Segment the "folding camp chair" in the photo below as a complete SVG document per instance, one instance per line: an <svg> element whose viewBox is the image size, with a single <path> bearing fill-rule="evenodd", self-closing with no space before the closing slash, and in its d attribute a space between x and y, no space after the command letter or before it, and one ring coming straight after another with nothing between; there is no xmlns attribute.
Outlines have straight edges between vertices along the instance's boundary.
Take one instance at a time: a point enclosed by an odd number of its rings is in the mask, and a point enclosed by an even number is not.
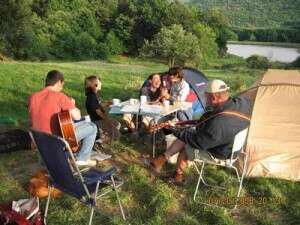
<svg viewBox="0 0 300 225"><path fill-rule="evenodd" d="M226 187L209 185L205 180L203 175L205 164L212 164L218 166L226 167L227 168L234 169L235 173L236 173L239 185L239 187L234 207L235 208L237 207L238 199L239 198L242 187L244 177L246 170L247 159L247 155L246 153L242 151L247 138L248 128L245 129L236 134L233 145L230 159L223 160L217 159L212 156L211 160L196 159L192 162L199 176L195 190L193 198L195 201L199 186L201 181L205 186L218 188L225 189L225 188ZM240 154L245 154L242 173L243 174L239 175L237 167L233 164L237 161L239 153ZM202 204L216 206L218 205L201 202ZM201 169L198 168L201 166Z"/></svg>
<svg viewBox="0 0 300 225"><path fill-rule="evenodd" d="M54 187L78 199L83 203L91 208L89 223L91 225L93 217L94 211L99 211L96 205L96 200L113 190L115 191L121 213L124 220L126 220L118 193L116 189L124 183L115 177L116 170L115 166L104 172L94 169L96 168L91 168L87 171L81 172L76 165L74 156L67 142L62 138L34 130L30 130L30 134L36 145L40 153L42 159L49 173L49 186L48 184L49 191L44 218L45 225L47 221L47 216L50 200L51 189ZM104 188L98 196L98 191L104 186L109 188Z"/></svg>

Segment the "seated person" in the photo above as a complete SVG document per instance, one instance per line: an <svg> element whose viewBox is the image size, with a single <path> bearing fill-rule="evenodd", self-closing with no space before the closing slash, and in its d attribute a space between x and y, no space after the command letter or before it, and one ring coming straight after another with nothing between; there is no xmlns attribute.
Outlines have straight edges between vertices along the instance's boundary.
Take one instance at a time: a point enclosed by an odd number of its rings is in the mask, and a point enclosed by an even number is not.
<svg viewBox="0 0 300 225"><path fill-rule="evenodd" d="M178 101L186 101L187 97L190 93L190 89L189 84L185 81L183 72L181 68L179 67L174 67L169 69L168 75L171 82L171 87L169 91L168 89L163 87L161 92L162 99L165 99L170 100L171 103ZM192 118L192 109L188 110L182 111L177 111L177 117L180 121L191 120Z"/></svg>
<svg viewBox="0 0 300 225"><path fill-rule="evenodd" d="M169 129L178 139L174 141L164 154L160 155L151 162L152 168L158 174L164 165L171 156L179 152L176 171L173 180L175 184L182 184L184 180L183 172L187 165L187 161L197 158L201 158L213 160L216 158L223 159L228 159L231 155L231 148L236 134L249 126L251 110L250 99L243 97L230 98L229 91L229 87L221 80L213 80L207 84L206 94L207 104L212 107L213 110L204 114L203 119L199 121L196 127L192 127L181 130L177 130L173 128Z"/></svg>
<svg viewBox="0 0 300 225"><path fill-rule="evenodd" d="M149 82L149 85L145 85L141 88L140 92L140 96L144 95L145 96L147 97L147 101L150 103L154 104L159 103L159 102L161 98L161 89L160 91L161 85L161 79L159 74L153 74L148 77ZM131 114L124 114L124 116L123 118L129 128L133 131L135 131L135 124L133 120L133 115ZM142 119L143 124L145 127L147 129L152 119L152 117L147 116L143 116Z"/></svg>
<svg viewBox="0 0 300 225"><path fill-rule="evenodd" d="M170 76L169 78L168 72L163 73L157 74L160 75L160 79L162 84L161 86L167 88L168 91L170 91L171 87L171 83ZM147 80L145 80L142 86L142 88L146 86L150 86L151 84L151 82L150 81L153 74L149 76Z"/></svg>
<svg viewBox="0 0 300 225"><path fill-rule="evenodd" d="M120 126L119 122L110 118L107 114L105 109L112 103L109 102L105 103L101 101L100 97L96 95L101 89L102 85L100 77L93 75L85 78L85 89L86 101L85 103L87 112L90 117L92 122L96 124L98 128L98 135L100 139L100 142L105 142L111 140L117 140L120 136L119 132Z"/></svg>
<svg viewBox="0 0 300 225"><path fill-rule="evenodd" d="M47 74L45 88L32 94L29 99L29 117L32 128L47 133L56 135L60 135L60 129L57 114L63 111L69 111L71 115L74 120L81 120L81 115L80 111L75 105L75 100L67 96L61 92L63 88L64 82L64 77L62 73L56 70L52 70ZM81 123L75 124L75 134L78 141L82 141L81 147L76 157L77 159L76 164L80 166L82 165L95 166L97 161L90 159L92 149L96 138L97 128L95 124L91 122L85 122Z"/></svg>
<svg viewBox="0 0 300 225"><path fill-rule="evenodd" d="M160 91L161 85L161 78L159 74L152 74L148 77L149 83L151 85L147 85L141 88L140 92L140 96L144 95L145 96L147 97L147 101L149 102L158 103L160 99L161 89Z"/></svg>
<svg viewBox="0 0 300 225"><path fill-rule="evenodd" d="M162 95L164 99L167 99L174 102L175 101L185 101L190 91L190 89L189 84L185 81L183 72L181 68L179 67L174 67L169 69L168 75L171 82L171 87L169 91L167 88L163 88L162 91Z"/></svg>

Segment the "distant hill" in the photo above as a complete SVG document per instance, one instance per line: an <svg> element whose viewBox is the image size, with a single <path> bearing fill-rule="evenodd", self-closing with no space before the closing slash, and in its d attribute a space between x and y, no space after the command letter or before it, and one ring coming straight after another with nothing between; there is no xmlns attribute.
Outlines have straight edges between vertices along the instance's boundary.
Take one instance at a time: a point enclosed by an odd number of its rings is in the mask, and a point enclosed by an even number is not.
<svg viewBox="0 0 300 225"><path fill-rule="evenodd" d="M184 2L187 4L191 4L198 5L203 10L215 8L222 10L228 16L229 20L231 26L236 27L247 27L251 28L266 27L295 26L299 26L300 22L300 0L185 0Z"/></svg>

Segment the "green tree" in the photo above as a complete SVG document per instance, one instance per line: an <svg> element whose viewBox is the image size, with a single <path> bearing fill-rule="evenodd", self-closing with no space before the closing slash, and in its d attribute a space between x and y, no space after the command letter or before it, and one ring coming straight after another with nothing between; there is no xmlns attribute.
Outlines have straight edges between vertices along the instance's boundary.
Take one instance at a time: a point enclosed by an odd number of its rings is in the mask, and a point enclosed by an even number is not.
<svg viewBox="0 0 300 225"><path fill-rule="evenodd" d="M166 12L169 5L169 2L165 0L124 0L120 1L119 12L125 15L129 18L133 19L134 23L133 27L131 34L131 44L132 54L137 54L137 50L144 44L144 39L151 40L156 33L160 30L166 18Z"/></svg>
<svg viewBox="0 0 300 225"><path fill-rule="evenodd" d="M99 24L103 32L105 33L109 32L109 31L113 25L114 20L115 22L115 17L119 14L118 11L119 0L89 0L89 9L94 12L96 19L97 24Z"/></svg>
<svg viewBox="0 0 300 225"><path fill-rule="evenodd" d="M49 0L33 0L33 2L31 6L33 12L34 12L40 17L46 17L48 12L49 6Z"/></svg>
<svg viewBox="0 0 300 225"><path fill-rule="evenodd" d="M83 32L86 32L94 38L97 39L101 38L102 34L99 24L97 24L97 20L93 11L88 8L81 8L79 9L73 13L72 17L72 22L71 26L74 33L79 34Z"/></svg>
<svg viewBox="0 0 300 225"><path fill-rule="evenodd" d="M167 60L170 67L176 64L180 64L184 65L188 60L190 60L195 63L199 62L201 56L201 52L199 46L198 38L191 33L185 31L181 25L173 25L170 27L163 27L160 32L155 35L153 40L150 42L146 40L140 52L142 56L151 57L158 57Z"/></svg>
<svg viewBox="0 0 300 225"><path fill-rule="evenodd" d="M169 4L166 10L166 18L162 21L164 26L170 26L174 24L181 24L186 31L191 31L194 24L198 22L199 20L200 10L197 8L186 5L177 0Z"/></svg>
<svg viewBox="0 0 300 225"><path fill-rule="evenodd" d="M124 52L125 50L125 48L122 41L117 37L113 31L110 31L106 36L104 42L99 44L99 50L98 54L100 58L104 58L105 59L111 56L120 54Z"/></svg>
<svg viewBox="0 0 300 225"><path fill-rule="evenodd" d="M246 59L247 65L249 68L256 69L267 69L270 65L270 64L267 58L263 56L255 55L253 55L251 56Z"/></svg>
<svg viewBox="0 0 300 225"><path fill-rule="evenodd" d="M49 33L48 29L48 25L46 22L36 15L34 15L33 20L32 28L33 28L31 33L30 31L30 38L31 42L29 46L25 49L26 55L31 59L45 60L51 58L51 54L50 54L52 43L51 36Z"/></svg>
<svg viewBox="0 0 300 225"><path fill-rule="evenodd" d="M51 54L58 58L72 58L73 56L73 52L76 34L72 31L72 22L73 18L71 12L70 12L59 10L60 11L51 12L48 18L47 17L47 22L49 25L49 33L51 34L52 46L51 50Z"/></svg>
<svg viewBox="0 0 300 225"><path fill-rule="evenodd" d="M132 37L133 35L134 28L135 22L134 18L130 18L129 16L122 14L121 14L115 19L115 23L113 27L113 30L117 37L122 40L125 45L129 51L134 52L133 47L134 49L134 45Z"/></svg>
<svg viewBox="0 0 300 225"><path fill-rule="evenodd" d="M59 10L55 11L51 10L47 19L47 23L49 24L49 33L51 34L52 46L52 54L59 58L74 58L81 59L96 58L97 54L97 49L98 43L102 41L103 35L100 25L97 23L97 19L95 15L95 11L90 9L87 5L82 3L83 7L77 9L73 9L69 10L69 7L65 6L68 10Z"/></svg>
<svg viewBox="0 0 300 225"><path fill-rule="evenodd" d="M33 14L31 8L31 0L8 0L6 1L1 1L0 12L0 38L4 43L4 53L8 55L19 59L22 58L27 58L26 52L26 48L32 43L31 36L32 38L32 20Z"/></svg>
<svg viewBox="0 0 300 225"><path fill-rule="evenodd" d="M218 47L216 41L216 35L212 28L211 28L206 25L199 23L198 23L193 26L193 34L197 36L198 37L199 47L201 51L202 59L201 63L206 63L210 60L217 57L218 49Z"/></svg>
<svg viewBox="0 0 300 225"><path fill-rule="evenodd" d="M234 35L232 31L229 29L228 24L228 20L226 16L220 11L215 9L211 10L209 10L202 15L202 19L204 23L205 23L213 29L216 34L216 41L218 45L219 49L219 51L221 54L227 51L227 41Z"/></svg>
<svg viewBox="0 0 300 225"><path fill-rule="evenodd" d="M74 39L74 45L73 56L76 56L76 58L81 59L90 59L95 57L96 53L97 43L93 36L86 32L81 32L81 33L77 35Z"/></svg>

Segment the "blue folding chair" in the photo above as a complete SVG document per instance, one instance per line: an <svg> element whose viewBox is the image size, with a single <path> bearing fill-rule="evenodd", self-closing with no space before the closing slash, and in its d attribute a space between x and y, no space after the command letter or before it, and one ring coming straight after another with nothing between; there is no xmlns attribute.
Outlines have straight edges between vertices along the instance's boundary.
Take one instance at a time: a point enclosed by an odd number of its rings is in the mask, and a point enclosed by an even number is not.
<svg viewBox="0 0 300 225"><path fill-rule="evenodd" d="M47 216L51 195L50 196L51 190L54 187L78 199L86 205L91 207L89 222L89 225L91 225L95 209L98 213L100 211L96 204L97 199L105 195L113 190L115 191L121 213L124 220L126 220L119 196L117 190L117 188L123 184L122 180L114 176L117 170L114 166L106 171L100 171L94 168L90 168L89 170L83 172L79 170L75 163L75 159L71 149L70 148L68 143L63 139L59 137L34 130L30 130L30 135L38 149L50 176L49 179L49 192L46 205L44 219L44 223L47 224ZM108 190L104 188L98 196L99 187L109 187Z"/></svg>

